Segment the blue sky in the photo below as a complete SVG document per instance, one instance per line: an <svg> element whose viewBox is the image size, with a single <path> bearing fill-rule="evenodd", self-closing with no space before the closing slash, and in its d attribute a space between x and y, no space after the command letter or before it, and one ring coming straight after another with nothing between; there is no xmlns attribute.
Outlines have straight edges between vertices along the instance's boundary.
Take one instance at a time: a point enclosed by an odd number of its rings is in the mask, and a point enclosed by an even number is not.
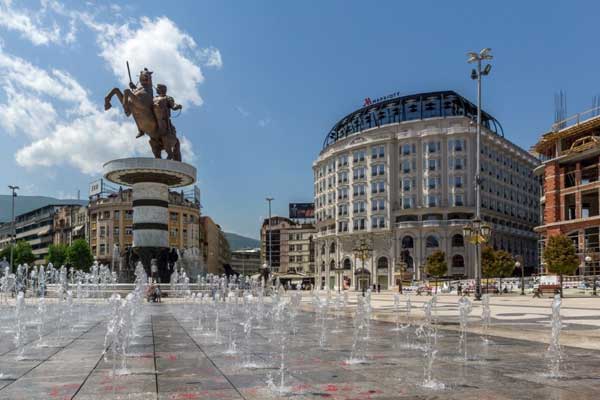
<svg viewBox="0 0 600 400"><path fill-rule="evenodd" d="M121 116L115 101L113 113L102 111L103 97L112 86L124 86L126 79L125 60L129 59L134 73L144 67L155 71L154 80L168 83L171 95L184 103L184 111L174 122L183 141L185 160L197 166L204 213L213 217L224 229L257 238L260 221L266 214L266 195L274 196L273 213L286 215L288 201L312 201L312 162L320 152L326 132L343 116L361 106L364 97L377 97L397 91L403 93L453 89L475 101L476 89L464 53L490 46L495 57L491 74L484 82L484 108L502 122L507 138L528 149L553 122L553 95L561 89L567 91L568 115L591 107L592 97L600 94L600 80L597 23L600 13L599 2L480 2L476 9L473 2L395 1L284 1L152 1L119 3L48 0L17 2L0 0L0 171L0 193L8 193L7 184L21 185L23 194L75 197L78 188L85 197L90 182L100 176L100 163L114 157L150 154L144 139L135 140L134 122Z"/></svg>

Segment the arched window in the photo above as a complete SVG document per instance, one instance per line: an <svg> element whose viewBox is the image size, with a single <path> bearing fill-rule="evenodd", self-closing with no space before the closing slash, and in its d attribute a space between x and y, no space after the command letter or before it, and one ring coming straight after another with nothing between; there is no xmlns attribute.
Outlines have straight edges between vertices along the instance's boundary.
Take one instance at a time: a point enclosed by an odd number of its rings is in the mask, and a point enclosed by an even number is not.
<svg viewBox="0 0 600 400"><path fill-rule="evenodd" d="M461 255L454 255L452 259L452 268L455 269L460 269L464 268L464 257Z"/></svg>
<svg viewBox="0 0 600 400"><path fill-rule="evenodd" d="M388 268L388 261L387 257L380 257L377 262L377 268L380 269Z"/></svg>
<svg viewBox="0 0 600 400"><path fill-rule="evenodd" d="M347 270L350 270L351 268L351 260L348 258L346 258L343 262L343 268Z"/></svg>
<svg viewBox="0 0 600 400"><path fill-rule="evenodd" d="M439 247L439 243L438 238L433 235L429 235L426 239L426 247L429 248L435 248Z"/></svg>
<svg viewBox="0 0 600 400"><path fill-rule="evenodd" d="M331 254L335 253L336 249L336 245L335 242L332 242L329 249L330 254Z"/></svg>
<svg viewBox="0 0 600 400"><path fill-rule="evenodd" d="M402 242L401 244L403 249L410 249L414 248L414 242L412 237L410 236L405 236L404 238L403 236Z"/></svg>
<svg viewBox="0 0 600 400"><path fill-rule="evenodd" d="M325 243L323 243L321 249L321 255L325 255L325 250L326 246Z"/></svg>
<svg viewBox="0 0 600 400"><path fill-rule="evenodd" d="M464 240L462 235L458 234L457 234L452 237L452 247L464 247Z"/></svg>
<svg viewBox="0 0 600 400"><path fill-rule="evenodd" d="M336 268L335 266L335 262L336 261L332 260L330 262L330 271Z"/></svg>

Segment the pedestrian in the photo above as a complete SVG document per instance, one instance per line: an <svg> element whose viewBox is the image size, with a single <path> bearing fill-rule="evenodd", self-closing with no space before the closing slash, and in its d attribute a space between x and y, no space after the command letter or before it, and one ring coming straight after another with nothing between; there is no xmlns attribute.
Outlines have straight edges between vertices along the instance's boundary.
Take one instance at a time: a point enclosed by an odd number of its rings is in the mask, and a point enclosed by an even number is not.
<svg viewBox="0 0 600 400"><path fill-rule="evenodd" d="M460 296L462 295L462 284L460 283L458 283L457 290L457 295Z"/></svg>

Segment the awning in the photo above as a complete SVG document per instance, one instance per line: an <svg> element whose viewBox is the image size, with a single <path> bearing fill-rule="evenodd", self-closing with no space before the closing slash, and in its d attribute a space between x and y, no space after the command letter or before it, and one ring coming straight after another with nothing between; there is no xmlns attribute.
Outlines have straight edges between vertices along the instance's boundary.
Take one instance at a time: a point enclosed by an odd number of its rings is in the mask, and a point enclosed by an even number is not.
<svg viewBox="0 0 600 400"><path fill-rule="evenodd" d="M39 237L44 236L49 234L51 228L52 227L48 226L46 227L45 227L37 233L38 238Z"/></svg>

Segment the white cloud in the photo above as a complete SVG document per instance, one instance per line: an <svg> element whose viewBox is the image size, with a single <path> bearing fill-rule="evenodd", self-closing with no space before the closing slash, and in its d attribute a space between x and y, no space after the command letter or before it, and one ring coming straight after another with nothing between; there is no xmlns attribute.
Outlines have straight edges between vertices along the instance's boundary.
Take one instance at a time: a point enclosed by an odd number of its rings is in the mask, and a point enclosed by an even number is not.
<svg viewBox="0 0 600 400"><path fill-rule="evenodd" d="M122 25L99 23L85 15L82 20L90 27L97 32L97 40L101 50L100 55L108 64L112 71L122 84L126 85L128 81L125 60L129 61L135 81L140 70L147 68L155 72L153 76L153 83L165 83L169 88L169 92L183 105L201 105L203 101L198 90L198 85L204 81L204 77L195 57L197 46L193 38L181 30L169 19L163 16L154 20L143 16L135 28L129 23Z"/></svg>
<svg viewBox="0 0 600 400"><path fill-rule="evenodd" d="M236 110L245 118L249 116L250 116L251 113L240 106L236 106Z"/></svg>
<svg viewBox="0 0 600 400"><path fill-rule="evenodd" d="M200 60L202 60L203 64L208 67L213 67L219 70L223 65L222 58L221 54L219 50L213 47L207 47L209 48L202 49L198 52Z"/></svg>
<svg viewBox="0 0 600 400"><path fill-rule="evenodd" d="M55 7L56 2L48 1L41 1L41 6L36 10L26 9L20 9L15 7L12 0L0 0L0 25L9 30L20 33L22 37L28 40L35 45L62 44L67 44L75 41L75 37L76 27L73 19L70 20L68 31L63 30L56 19L48 16L48 11Z"/></svg>
<svg viewBox="0 0 600 400"><path fill-rule="evenodd" d="M262 119L261 118L258 122L258 125L263 128L266 127L271 124L272 120L270 117L266 117Z"/></svg>

